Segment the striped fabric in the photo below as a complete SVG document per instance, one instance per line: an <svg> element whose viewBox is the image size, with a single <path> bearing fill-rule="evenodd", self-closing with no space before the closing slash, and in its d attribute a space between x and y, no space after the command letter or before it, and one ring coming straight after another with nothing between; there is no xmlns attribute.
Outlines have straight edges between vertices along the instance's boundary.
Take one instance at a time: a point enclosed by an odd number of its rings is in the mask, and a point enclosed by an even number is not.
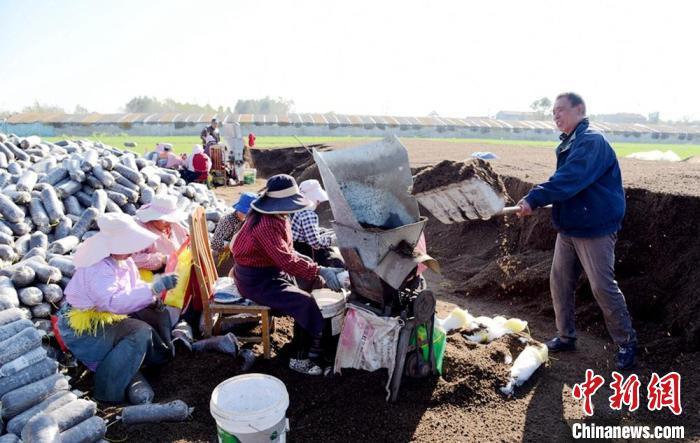
<svg viewBox="0 0 700 443"><path fill-rule="evenodd" d="M290 275L307 280L314 280L320 271L317 264L301 258L294 252L292 241L291 225L288 219L277 216L261 214L258 223L252 226L252 217L248 218L239 232L234 238L231 248L234 261L242 266L257 268L268 268L272 267L280 269Z"/></svg>

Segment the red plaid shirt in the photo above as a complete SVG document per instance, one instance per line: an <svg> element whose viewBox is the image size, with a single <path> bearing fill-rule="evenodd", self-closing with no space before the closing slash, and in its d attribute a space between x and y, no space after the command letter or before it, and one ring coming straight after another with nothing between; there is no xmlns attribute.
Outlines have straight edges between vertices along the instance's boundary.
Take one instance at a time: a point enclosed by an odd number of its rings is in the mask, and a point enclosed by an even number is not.
<svg viewBox="0 0 700 443"><path fill-rule="evenodd" d="M319 273L319 268L317 264L301 258L294 251L292 241L291 225L288 219L275 216L262 214L258 223L253 227L246 221L232 242L231 250L235 262L243 266L260 268L265 267L276 267L292 276L308 280L314 280Z"/></svg>

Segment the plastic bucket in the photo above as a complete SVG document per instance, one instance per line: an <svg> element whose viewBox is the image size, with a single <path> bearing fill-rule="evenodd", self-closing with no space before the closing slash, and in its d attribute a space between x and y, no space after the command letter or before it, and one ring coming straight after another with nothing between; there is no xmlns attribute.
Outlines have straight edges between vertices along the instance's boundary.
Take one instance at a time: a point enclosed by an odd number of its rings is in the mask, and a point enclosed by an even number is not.
<svg viewBox="0 0 700 443"><path fill-rule="evenodd" d="M257 171L253 168L254 169L245 169L243 174L243 178L244 184L254 184L256 180Z"/></svg>
<svg viewBox="0 0 700 443"><path fill-rule="evenodd" d="M331 335L335 336L340 333L341 328L344 317L346 302L346 295L340 292L336 292L326 288L315 290L310 293L314 298L321 311L326 323L330 323Z"/></svg>
<svg viewBox="0 0 700 443"><path fill-rule="evenodd" d="M289 397L284 383L275 377L263 374L252 373L229 378L217 386L212 393L210 404L210 411L216 422L219 443L246 443L285 442L288 425L286 413L289 403Z"/></svg>

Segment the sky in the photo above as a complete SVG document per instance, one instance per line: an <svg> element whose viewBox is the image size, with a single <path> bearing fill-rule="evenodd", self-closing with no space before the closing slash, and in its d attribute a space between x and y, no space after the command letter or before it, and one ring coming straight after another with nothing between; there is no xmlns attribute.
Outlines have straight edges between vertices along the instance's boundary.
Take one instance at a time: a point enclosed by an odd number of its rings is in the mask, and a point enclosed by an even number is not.
<svg viewBox="0 0 700 443"><path fill-rule="evenodd" d="M131 97L144 95L233 108L237 100L270 96L294 100L294 111L417 116L433 112L450 117L493 115L500 110L528 110L533 100L571 90L582 94L591 113L635 112L645 114L658 111L663 119L700 118L700 31L696 28L700 3L692 1L589 1L547 0L433 1L331 0L260 1L40 0L0 0L0 110L18 111L36 101L73 110L77 103L95 112L120 112Z"/></svg>

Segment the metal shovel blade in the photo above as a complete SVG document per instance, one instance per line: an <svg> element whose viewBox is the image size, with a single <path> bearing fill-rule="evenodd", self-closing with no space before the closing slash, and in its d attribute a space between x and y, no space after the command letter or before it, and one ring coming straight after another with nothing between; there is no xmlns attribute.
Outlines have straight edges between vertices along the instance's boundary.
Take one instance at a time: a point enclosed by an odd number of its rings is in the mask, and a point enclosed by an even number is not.
<svg viewBox="0 0 700 443"><path fill-rule="evenodd" d="M445 224L450 224L454 222L463 222L467 220L486 220L501 213L505 206L506 199L504 195L497 193L490 185L475 177L467 180L435 188L415 195L420 204L441 222Z"/></svg>

